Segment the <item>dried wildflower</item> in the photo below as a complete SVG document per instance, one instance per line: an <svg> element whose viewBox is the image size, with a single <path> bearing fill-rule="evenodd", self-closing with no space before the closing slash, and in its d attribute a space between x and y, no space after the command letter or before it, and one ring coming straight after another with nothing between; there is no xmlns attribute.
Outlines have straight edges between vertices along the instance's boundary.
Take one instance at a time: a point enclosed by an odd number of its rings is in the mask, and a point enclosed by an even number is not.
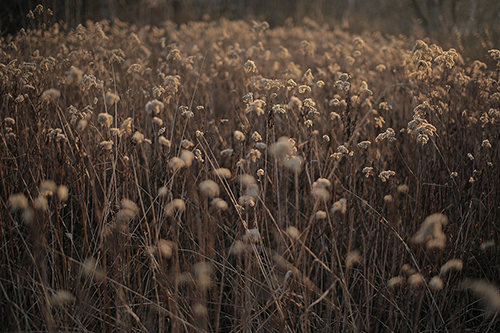
<svg viewBox="0 0 500 333"><path fill-rule="evenodd" d="M360 263L362 259L362 257L358 250L354 250L354 251L349 252L346 257L346 269L348 270L352 268L355 265Z"/></svg>
<svg viewBox="0 0 500 333"><path fill-rule="evenodd" d="M418 244L423 244L429 249L443 249L445 245L446 241L446 237L443 231L443 226L447 225L448 219L445 215L440 213L436 213L431 215L426 218L413 238L413 241Z"/></svg>
<svg viewBox="0 0 500 333"><path fill-rule="evenodd" d="M144 134L143 134L138 131L136 131L132 137L132 139L136 144L140 144L145 141L145 137Z"/></svg>
<svg viewBox="0 0 500 333"><path fill-rule="evenodd" d="M117 95L113 93L109 92L107 92L105 96L105 102L108 107L113 105L119 102L120 101L120 97Z"/></svg>
<svg viewBox="0 0 500 333"><path fill-rule="evenodd" d="M408 193L409 189L409 186L405 184L404 184L397 186L397 191L400 193Z"/></svg>
<svg viewBox="0 0 500 333"><path fill-rule="evenodd" d="M285 161L284 166L287 169L295 173L299 173L302 169L304 165L304 161L302 157L300 156L295 156Z"/></svg>
<svg viewBox="0 0 500 333"><path fill-rule="evenodd" d="M184 149L188 149L194 147L194 143L189 140L185 139L181 141L180 146L180 147Z"/></svg>
<svg viewBox="0 0 500 333"><path fill-rule="evenodd" d="M222 211L226 211L228 208L228 206L227 202L219 198L216 198L211 201L211 205L215 207L217 209Z"/></svg>
<svg viewBox="0 0 500 333"><path fill-rule="evenodd" d="M208 197L216 197L219 195L220 191L219 186L213 181L208 179L204 181L199 184L199 189L202 194Z"/></svg>
<svg viewBox="0 0 500 333"><path fill-rule="evenodd" d="M166 259L170 259L172 257L173 251L176 247L176 245L174 242L163 239L160 239L158 242L158 249L162 257Z"/></svg>
<svg viewBox="0 0 500 333"><path fill-rule="evenodd" d="M397 276L390 279L387 284L388 288L392 289L404 283L404 278L401 276Z"/></svg>
<svg viewBox="0 0 500 333"><path fill-rule="evenodd" d="M450 177L452 179L458 177L458 173L456 172L451 172Z"/></svg>
<svg viewBox="0 0 500 333"><path fill-rule="evenodd" d="M175 211L181 211L181 212L185 211L186 208L185 203L182 199L173 199L170 203L169 202L165 208L165 213L167 216L171 216L173 215Z"/></svg>
<svg viewBox="0 0 500 333"><path fill-rule="evenodd" d="M54 100L60 97L60 91L56 89L47 89L49 90L44 91L42 95L41 96L41 101L44 102L49 102Z"/></svg>
<svg viewBox="0 0 500 333"><path fill-rule="evenodd" d="M440 272L441 275L446 275L448 272L453 271L461 271L463 268L463 261L460 259L452 259L448 261L441 267Z"/></svg>
<svg viewBox="0 0 500 333"><path fill-rule="evenodd" d="M311 195L317 200L323 201L325 202L329 200L330 198L330 193L325 188L319 187L314 187L311 191Z"/></svg>
<svg viewBox="0 0 500 333"><path fill-rule="evenodd" d="M260 134L256 131L254 131L253 135L252 133L252 138L255 142L262 141L262 138Z"/></svg>
<svg viewBox="0 0 500 333"><path fill-rule="evenodd" d="M74 300L74 296L69 292L65 290L59 290L50 296L49 300L52 306L64 306L70 303Z"/></svg>
<svg viewBox="0 0 500 333"><path fill-rule="evenodd" d="M470 153L467 153L467 156L471 161L474 160L474 156Z"/></svg>
<svg viewBox="0 0 500 333"><path fill-rule="evenodd" d="M257 228L253 228L251 229L247 229L245 234L243 237L243 241L250 243L257 244L261 242L261 236L259 231Z"/></svg>
<svg viewBox="0 0 500 333"><path fill-rule="evenodd" d="M247 60L247 61L244 65L244 71L245 73L254 72L257 70L257 66L255 64L252 60Z"/></svg>
<svg viewBox="0 0 500 333"><path fill-rule="evenodd" d="M298 92L302 94L306 92L311 92L311 87L310 87L306 85L300 85L298 88Z"/></svg>
<svg viewBox="0 0 500 333"><path fill-rule="evenodd" d="M468 279L463 282L463 287L472 291L476 297L480 299L485 309L485 315L488 317L492 317L498 314L500 310L500 292L496 286L484 280L478 280Z"/></svg>
<svg viewBox="0 0 500 333"><path fill-rule="evenodd" d="M430 289L437 291L442 290L444 286L444 282L443 281L440 277L436 275L430 280L429 285Z"/></svg>
<svg viewBox="0 0 500 333"><path fill-rule="evenodd" d="M113 121L113 116L107 113L100 113L98 116L98 121L102 126L110 128L109 127L112 125Z"/></svg>
<svg viewBox="0 0 500 333"><path fill-rule="evenodd" d="M152 121L154 125L161 127L163 124L163 120L157 117L153 117L153 120Z"/></svg>
<svg viewBox="0 0 500 333"><path fill-rule="evenodd" d="M11 212L13 212L25 209L28 207L28 200L23 194L19 193L18 194L14 194L10 196L8 200Z"/></svg>
<svg viewBox="0 0 500 333"><path fill-rule="evenodd" d="M136 63L137 64L133 64L127 69L127 73L129 74L134 73L139 73L141 69L142 66L140 64Z"/></svg>
<svg viewBox="0 0 500 333"><path fill-rule="evenodd" d="M171 50L167 56L167 60L176 61L181 61L182 59L180 51L177 49L173 49L172 52Z"/></svg>
<svg viewBox="0 0 500 333"><path fill-rule="evenodd" d="M391 176L395 176L396 173L395 172L391 170L386 170L388 171L381 171L379 175L379 178L383 181L381 182L386 182Z"/></svg>
<svg viewBox="0 0 500 333"><path fill-rule="evenodd" d="M408 283L411 287L415 288L419 286L425 282L425 280L422 274L418 273L416 273L414 274L409 276L408 279Z"/></svg>
<svg viewBox="0 0 500 333"><path fill-rule="evenodd" d="M229 169L225 168L217 168L219 169L215 169L213 172L215 176L224 178L228 179L231 178L231 171Z"/></svg>
<svg viewBox="0 0 500 333"><path fill-rule="evenodd" d="M484 139L486 140L483 140L481 146L484 148L491 148L492 146L489 140L488 139Z"/></svg>
<svg viewBox="0 0 500 333"><path fill-rule="evenodd" d="M364 150L368 149L371 144L371 142L369 141L363 141L357 144L359 145L357 145L360 149L364 149Z"/></svg>
<svg viewBox="0 0 500 333"><path fill-rule="evenodd" d="M240 141L244 141L246 137L245 138L245 134L244 134L240 131L239 130L235 130L233 134L233 135L235 139L235 140Z"/></svg>
<svg viewBox="0 0 500 333"><path fill-rule="evenodd" d="M262 154L259 150L255 149L250 149L250 151L248 155L247 154L247 158L251 160L252 162L256 162L257 161L261 158Z"/></svg>
<svg viewBox="0 0 500 333"><path fill-rule="evenodd" d="M181 151L180 157L184 162L186 167L190 167L191 166L194 159L194 155L193 152L184 149L184 150Z"/></svg>
<svg viewBox="0 0 500 333"><path fill-rule="evenodd" d="M177 171L182 168L186 166L184 161L180 158L178 157L174 157L170 160L169 164L170 168L172 168L174 172Z"/></svg>
<svg viewBox="0 0 500 333"><path fill-rule="evenodd" d="M158 139L159 144L168 148L172 147L171 146L171 144L170 140L167 139L163 136L159 136Z"/></svg>
<svg viewBox="0 0 500 333"><path fill-rule="evenodd" d="M111 150L113 146L114 142L111 140L104 140L99 143L99 146L104 150Z"/></svg>
<svg viewBox="0 0 500 333"><path fill-rule="evenodd" d="M258 116L260 116L264 114L265 112L263 107L267 104L264 101L260 99L255 99L257 100L252 101L245 110L245 113L255 112L257 115Z"/></svg>
<svg viewBox="0 0 500 333"><path fill-rule="evenodd" d="M255 200L252 196L244 195L238 198L238 204L245 207L254 207L255 205Z"/></svg>
<svg viewBox="0 0 500 333"><path fill-rule="evenodd" d="M224 149L226 150L222 150L220 153L220 155L224 157L231 156L233 154L234 150L232 149Z"/></svg>
<svg viewBox="0 0 500 333"><path fill-rule="evenodd" d="M345 214L347 210L347 199L346 201L345 197L334 203L331 210L332 214L338 213L341 214Z"/></svg>
<svg viewBox="0 0 500 333"><path fill-rule="evenodd" d="M155 99L155 100L150 101L147 103L145 108L148 115L158 115L164 108L164 104L161 102Z"/></svg>
<svg viewBox="0 0 500 333"><path fill-rule="evenodd" d="M396 141L395 132L392 128L388 128L385 132L381 133L376 137L375 141L378 142L382 141L385 139L386 139L391 142L392 142Z"/></svg>
<svg viewBox="0 0 500 333"><path fill-rule="evenodd" d="M302 101L298 98L294 96L292 96L289 101L288 106L292 109L298 109L302 108Z"/></svg>
<svg viewBox="0 0 500 333"><path fill-rule="evenodd" d="M68 195L69 191L68 187L64 185L60 185L57 189L57 195L59 200L61 201L65 201L68 199Z"/></svg>
<svg viewBox="0 0 500 333"><path fill-rule="evenodd" d="M318 220L322 220L327 218L327 213L325 211L319 210L318 210L315 215L315 219Z"/></svg>

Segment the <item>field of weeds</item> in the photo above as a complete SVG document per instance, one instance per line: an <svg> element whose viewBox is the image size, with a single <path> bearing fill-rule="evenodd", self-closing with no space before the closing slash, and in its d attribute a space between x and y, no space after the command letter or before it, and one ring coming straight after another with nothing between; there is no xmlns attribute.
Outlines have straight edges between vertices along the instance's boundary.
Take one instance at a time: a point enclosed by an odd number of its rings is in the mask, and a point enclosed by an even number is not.
<svg viewBox="0 0 500 333"><path fill-rule="evenodd" d="M30 14L33 28L0 40L0 249L0 331L157 332L491 332L500 330L499 310L500 160L500 51L493 49L487 54L490 64L463 58L453 49L446 50L430 43L372 33L355 36L310 20L271 29L266 22L218 21L141 28L118 21L89 22L74 29L43 25L49 10L39 7Z"/></svg>

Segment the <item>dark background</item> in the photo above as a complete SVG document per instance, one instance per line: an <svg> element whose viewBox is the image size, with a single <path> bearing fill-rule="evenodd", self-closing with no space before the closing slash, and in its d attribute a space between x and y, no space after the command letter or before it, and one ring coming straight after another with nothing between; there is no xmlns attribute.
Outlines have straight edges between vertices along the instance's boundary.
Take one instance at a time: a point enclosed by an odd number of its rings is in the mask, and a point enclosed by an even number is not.
<svg viewBox="0 0 500 333"><path fill-rule="evenodd" d="M498 48L500 37L500 1L494 0L314 0L157 0L4 0L4 4L0 6L0 34L4 36L17 33L21 28L30 28L30 20L25 16L39 4L54 11L54 15L48 19L51 23L63 21L70 29L87 20L117 19L139 25L159 25L167 19L179 24L194 20L213 20L221 18L268 21L271 27L284 24L287 19L292 19L294 23L299 23L306 17L331 26L339 26L353 33L359 33L364 30L375 31L395 35L403 34L415 38L429 37L431 42L437 42L445 48L454 47L466 56L476 56L491 48Z"/></svg>

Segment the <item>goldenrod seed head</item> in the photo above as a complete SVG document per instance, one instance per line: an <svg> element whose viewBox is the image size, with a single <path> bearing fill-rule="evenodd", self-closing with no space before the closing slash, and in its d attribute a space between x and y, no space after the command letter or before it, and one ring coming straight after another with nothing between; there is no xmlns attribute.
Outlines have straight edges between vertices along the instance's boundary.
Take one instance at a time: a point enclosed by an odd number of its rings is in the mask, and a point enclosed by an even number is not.
<svg viewBox="0 0 500 333"><path fill-rule="evenodd" d="M166 259L170 259L172 256L174 248L175 250L176 245L174 242L163 239L160 239L158 243L158 248L162 257Z"/></svg>
<svg viewBox="0 0 500 333"><path fill-rule="evenodd" d="M418 273L416 273L408 277L408 283L411 287L415 288L419 286L425 282L425 280L422 274Z"/></svg>
<svg viewBox="0 0 500 333"><path fill-rule="evenodd" d="M248 243L250 243L257 244L261 242L261 236L259 231L257 228L253 228L251 229L247 229L245 234L242 239Z"/></svg>
<svg viewBox="0 0 500 333"><path fill-rule="evenodd" d="M225 149L226 150L222 150L220 153L221 156L226 157L231 156L233 154L234 150L232 149Z"/></svg>
<svg viewBox="0 0 500 333"><path fill-rule="evenodd" d="M322 210L318 210L315 215L316 220L321 220L326 219L327 215L327 213L326 212Z"/></svg>
<svg viewBox="0 0 500 333"><path fill-rule="evenodd" d="M392 289L399 285L403 284L404 282L404 278L401 276L397 276L390 279L387 284L388 288Z"/></svg>
<svg viewBox="0 0 500 333"><path fill-rule="evenodd" d="M65 290L58 290L57 292L50 296L49 300L52 306L62 306L66 305L70 303L74 300L74 296L69 292Z"/></svg>
<svg viewBox="0 0 500 333"><path fill-rule="evenodd" d="M437 291L442 290L444 286L444 282L443 281L440 277L436 275L430 280L429 285L430 289Z"/></svg>
<svg viewBox="0 0 500 333"><path fill-rule="evenodd" d="M138 131L136 131L132 137L132 139L135 143L140 144L145 141L145 135Z"/></svg>
<svg viewBox="0 0 500 333"><path fill-rule="evenodd" d="M113 146L114 142L111 140L107 140L109 141L101 141L99 144L99 146L102 148L100 149L107 150L111 150Z"/></svg>
<svg viewBox="0 0 500 333"><path fill-rule="evenodd" d="M362 257L358 250L354 250L354 251L349 252L346 257L346 269L350 269L355 265L361 262L362 258Z"/></svg>
<svg viewBox="0 0 500 333"><path fill-rule="evenodd" d="M346 201L345 197L334 203L331 210L333 214L337 213L341 214L345 214L347 210L347 199Z"/></svg>
<svg viewBox="0 0 500 333"><path fill-rule="evenodd" d="M153 120L152 121L154 125L161 127L163 124L163 120L157 117L153 117Z"/></svg>

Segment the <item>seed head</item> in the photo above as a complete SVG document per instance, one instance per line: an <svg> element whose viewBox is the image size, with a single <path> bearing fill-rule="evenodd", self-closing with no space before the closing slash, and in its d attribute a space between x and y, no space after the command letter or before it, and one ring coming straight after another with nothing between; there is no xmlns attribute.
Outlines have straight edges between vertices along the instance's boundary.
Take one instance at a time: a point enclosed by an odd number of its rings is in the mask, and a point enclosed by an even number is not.
<svg viewBox="0 0 500 333"><path fill-rule="evenodd" d="M215 197L219 195L220 191L219 187L215 181L209 179L204 181L199 184L199 189L202 194L208 197Z"/></svg>
<svg viewBox="0 0 500 333"><path fill-rule="evenodd" d="M113 121L113 116L107 113L100 113L98 116L98 121L101 125L109 128L112 125Z"/></svg>

